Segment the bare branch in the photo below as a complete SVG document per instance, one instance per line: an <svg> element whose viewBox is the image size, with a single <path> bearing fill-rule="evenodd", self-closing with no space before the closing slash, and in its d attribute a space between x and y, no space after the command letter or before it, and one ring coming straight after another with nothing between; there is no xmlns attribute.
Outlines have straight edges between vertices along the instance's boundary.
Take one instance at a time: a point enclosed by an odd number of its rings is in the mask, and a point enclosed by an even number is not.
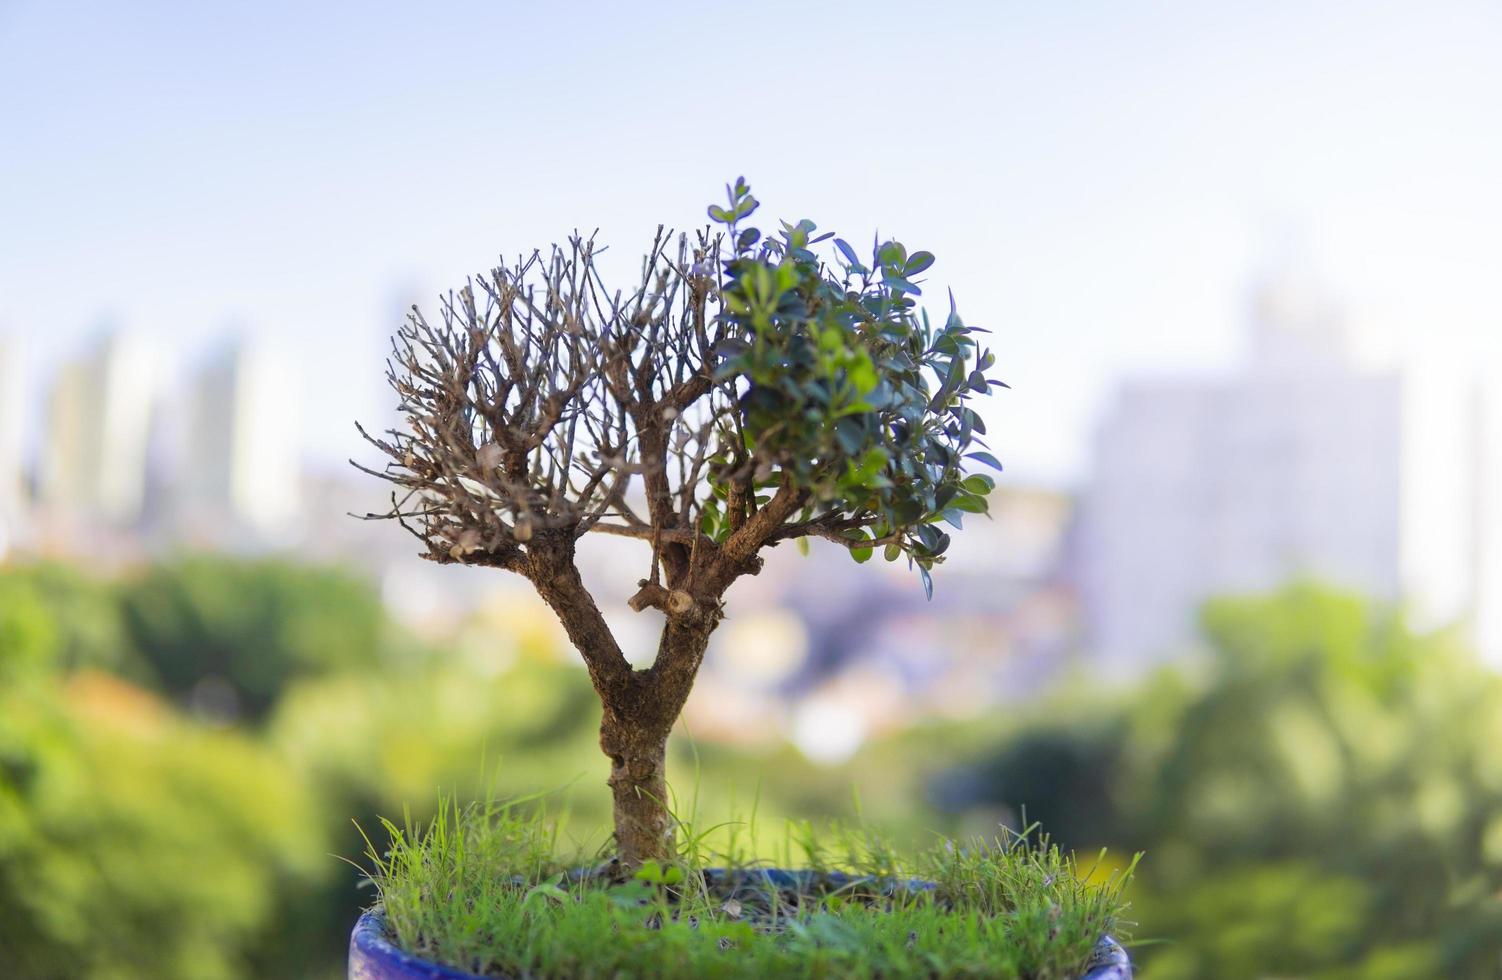
<svg viewBox="0 0 1502 980"><path fill-rule="evenodd" d="M592 240L575 236L564 246L520 257L442 298L439 323L429 323L416 308L393 340L387 376L407 420L406 429L378 439L361 429L362 436L388 458L383 469L355 463L356 467L423 501L416 511L395 506L382 517L410 520L436 560L492 564L543 530L619 533L603 521L614 515L631 527L655 528L670 581L685 581L698 506L697 495L723 417L735 407L730 387L698 406L716 387L708 308L717 287L705 270L717 255L718 243L701 235L696 248L660 228L633 292L611 294L603 285ZM628 490L639 479L647 506L645 520L625 503ZM669 474L669 456L687 453L676 473Z"/></svg>

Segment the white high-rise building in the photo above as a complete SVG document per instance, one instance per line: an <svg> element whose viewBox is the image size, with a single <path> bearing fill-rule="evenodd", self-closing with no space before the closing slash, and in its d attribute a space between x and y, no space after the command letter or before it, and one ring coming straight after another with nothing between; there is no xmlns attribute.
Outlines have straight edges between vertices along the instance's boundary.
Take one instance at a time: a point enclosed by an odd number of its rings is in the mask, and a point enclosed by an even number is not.
<svg viewBox="0 0 1502 980"><path fill-rule="evenodd" d="M118 333L109 336L89 354L62 367L49 398L49 413L41 463L40 500L52 510L71 517L123 527L139 522L145 502L148 441L154 400L154 362L148 349L134 339Z"/></svg>
<svg viewBox="0 0 1502 980"><path fill-rule="evenodd" d="M1207 597L1272 588L1301 576L1404 602L1423 625L1469 620L1486 647L1500 643L1497 526L1502 497L1485 491L1488 446L1499 432L1489 427L1479 385L1459 371L1412 367L1377 374L1358 369L1348 356L1340 316L1315 288L1283 275L1264 283L1253 297L1250 360L1241 370L1220 378L1133 381L1123 387L1097 433L1093 474L1082 501L1077 543L1078 572L1094 651L1105 671L1127 675L1183 650L1194 639L1196 610Z"/></svg>
<svg viewBox="0 0 1502 980"><path fill-rule="evenodd" d="M298 515L300 478L297 385L290 381L288 366L269 348L241 343L223 350L199 375L191 393L186 452L181 462L185 515L203 531L222 539L248 532L256 536L274 536L286 531Z"/></svg>

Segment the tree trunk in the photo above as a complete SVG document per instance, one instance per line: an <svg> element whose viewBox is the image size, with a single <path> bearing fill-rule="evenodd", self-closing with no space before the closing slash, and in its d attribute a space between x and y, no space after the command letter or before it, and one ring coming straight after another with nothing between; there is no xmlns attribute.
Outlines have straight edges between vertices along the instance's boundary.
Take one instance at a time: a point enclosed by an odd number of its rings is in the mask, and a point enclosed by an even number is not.
<svg viewBox="0 0 1502 980"><path fill-rule="evenodd" d="M716 610L682 618L670 616L662 635L652 669L645 671L630 671L597 689L603 706L600 746L612 763L608 784L612 789L617 858L625 869L635 869L648 859L666 863L675 857L675 827L670 811L665 769L666 745L670 731L686 701L718 615Z"/></svg>
<svg viewBox="0 0 1502 980"><path fill-rule="evenodd" d="M607 781L612 790L614 823L618 859L626 868L637 868L645 860L670 861L675 855L675 829L669 812L665 768L667 731L657 732L622 723L607 709L601 726L601 747L611 761L611 773Z"/></svg>

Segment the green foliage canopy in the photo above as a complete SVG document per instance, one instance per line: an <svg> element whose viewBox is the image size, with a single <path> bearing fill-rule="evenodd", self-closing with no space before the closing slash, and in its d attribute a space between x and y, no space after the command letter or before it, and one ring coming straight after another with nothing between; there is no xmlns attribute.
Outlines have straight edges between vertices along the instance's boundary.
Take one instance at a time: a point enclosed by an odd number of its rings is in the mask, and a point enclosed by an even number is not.
<svg viewBox="0 0 1502 980"><path fill-rule="evenodd" d="M157 699L100 672L84 671L63 685L46 679L0 691L0 964L6 977L152 977L162 980L212 980L250 975L298 975L308 951L300 942L306 899L330 873L308 791L274 754L240 735L208 730L183 720Z"/></svg>
<svg viewBox="0 0 1502 980"><path fill-rule="evenodd" d="M778 485L772 467L812 493L804 518L834 510L864 524L845 532L850 539L871 544L851 549L856 561L866 561L879 546L889 561L905 555L916 565L931 596L929 571L951 543L940 523L960 528L966 513L985 513L993 478L965 472L977 462L1000 470L1000 464L984 447L985 423L970 401L1004 383L987 377L996 357L976 340L986 330L963 323L950 296L950 313L939 327L917 305L922 274L934 264L934 256L893 241L877 241L864 261L848 243L805 219L767 236L743 223L759 206L743 178L727 188L728 206L709 208L710 219L727 225L734 252L724 266L721 317L732 329L719 345L718 378L736 380L744 445L767 467L757 486L770 489ZM700 527L719 541L728 530L714 499L705 508ZM730 488L710 472L716 498L724 499ZM832 240L828 262L813 247ZM718 460L722 474L733 460L726 454Z"/></svg>
<svg viewBox="0 0 1502 980"><path fill-rule="evenodd" d="M1297 584L1270 595L1214 599L1201 616L1207 656L1198 673L1168 669L1112 711L1052 712L975 766L989 800L1021 806L1072 845L1147 852L1133 897L1142 936L1166 940L1142 952L1148 980L1179 978L1493 976L1502 942L1502 685L1451 632L1416 633L1394 608L1312 584Z"/></svg>
<svg viewBox="0 0 1502 980"><path fill-rule="evenodd" d="M151 666L162 688L178 698L188 697L199 683L212 677L229 683L237 694L242 711L253 717L264 716L290 681L335 670L369 666L386 658L393 636L378 594L370 584L346 571L273 559L239 560L203 555L154 566L124 586L120 600L127 636Z"/></svg>

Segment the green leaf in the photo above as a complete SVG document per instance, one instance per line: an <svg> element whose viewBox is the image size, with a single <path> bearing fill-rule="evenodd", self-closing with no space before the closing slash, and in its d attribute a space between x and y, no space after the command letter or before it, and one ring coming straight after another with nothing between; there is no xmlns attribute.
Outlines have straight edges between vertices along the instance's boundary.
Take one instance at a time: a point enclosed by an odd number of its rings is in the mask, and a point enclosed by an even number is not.
<svg viewBox="0 0 1502 980"><path fill-rule="evenodd" d="M982 496L990 493L995 488L995 481L989 476L982 474L972 474L964 479L959 486L971 494Z"/></svg>
<svg viewBox="0 0 1502 980"><path fill-rule="evenodd" d="M988 452L977 452L967 453L965 458L974 459L991 467L999 471L1003 471L1003 466L995 456Z"/></svg>
<svg viewBox="0 0 1502 980"><path fill-rule="evenodd" d="M933 584L931 575L927 569L920 567L919 572L925 591L926 599L931 601L933 594Z"/></svg>
<svg viewBox="0 0 1502 980"><path fill-rule="evenodd" d="M904 276L908 277L923 272L934 264L935 258L932 253L925 251L919 251L912 254L908 259L904 268Z"/></svg>
<svg viewBox="0 0 1502 980"><path fill-rule="evenodd" d="M851 383L859 394L864 395L874 390L877 386L879 379L874 366L869 357L862 354L848 370L848 376Z"/></svg>
<svg viewBox="0 0 1502 980"><path fill-rule="evenodd" d="M859 451L864 440L864 434L862 426L852 418L840 419L835 428L836 439L841 449L847 454L852 456Z"/></svg>
<svg viewBox="0 0 1502 980"><path fill-rule="evenodd" d="M988 504L985 497L963 494L956 497L953 507L962 511L973 513L988 513Z"/></svg>
<svg viewBox="0 0 1502 980"><path fill-rule="evenodd" d="M557 875L532 887L526 892L521 903L523 908L527 908L535 904L544 904L549 900L562 904L567 902L569 896L559 885L563 875Z"/></svg>
<svg viewBox="0 0 1502 980"><path fill-rule="evenodd" d="M919 520L923 515L922 505L911 499L901 499L895 502L891 508L891 516L895 525L900 526L911 525Z"/></svg>

